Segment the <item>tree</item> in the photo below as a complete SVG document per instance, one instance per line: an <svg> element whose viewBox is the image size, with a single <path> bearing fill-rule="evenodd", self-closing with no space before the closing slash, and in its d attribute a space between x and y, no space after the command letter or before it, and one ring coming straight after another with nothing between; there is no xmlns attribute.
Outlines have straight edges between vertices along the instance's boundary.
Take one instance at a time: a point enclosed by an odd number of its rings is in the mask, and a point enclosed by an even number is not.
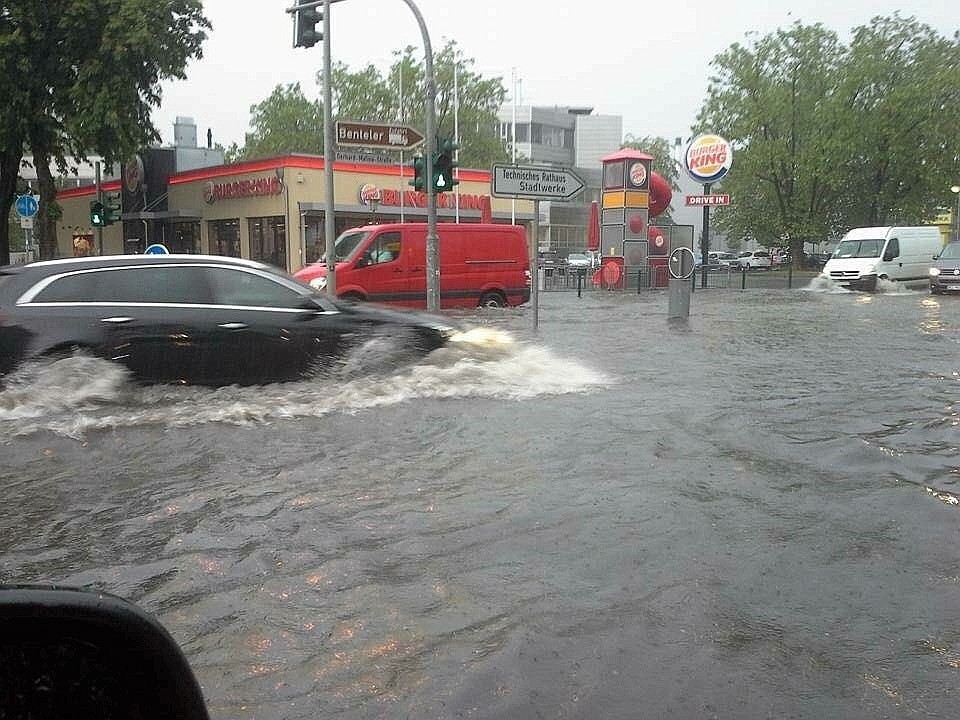
<svg viewBox="0 0 960 720"><path fill-rule="evenodd" d="M252 132L246 134L244 147L240 155L244 160L296 152L323 153L323 111L319 102L307 99L301 89L300 84L278 85L267 99L250 107ZM227 161L238 159L236 146L231 146Z"/></svg>
<svg viewBox="0 0 960 720"><path fill-rule="evenodd" d="M815 243L838 236L850 227L895 222L921 223L949 199L950 178L957 178L960 129L954 121L960 111L960 49L957 38L944 39L927 26L895 15L854 29L849 47L843 46L834 32L820 25L795 24L760 38L752 37L748 45L735 44L715 58L707 98L696 129L720 133L734 144L734 167L722 184L733 200L731 206L717 211L717 224L732 237L751 237L765 245L788 244L794 257L802 257L805 242Z"/></svg>
<svg viewBox="0 0 960 720"><path fill-rule="evenodd" d="M454 75L456 70L460 146L459 165L466 167L485 167L507 159L507 150L497 131L497 112L507 94L500 78L484 78L472 70L474 60L464 58L455 42L449 40L433 59L437 87L436 102L438 135L454 137ZM355 71L342 63L335 64L331 71L332 113L335 119L375 122L400 122L423 130L425 115L425 73L423 61L416 59L416 48L410 46L394 53L396 60L385 74L372 64ZM270 98L252 108L252 131L246 135L245 146L241 152L242 158L289 152L323 152L322 102L307 100L296 85L276 88ZM323 76L318 75L318 84L323 85Z"/></svg>
<svg viewBox="0 0 960 720"><path fill-rule="evenodd" d="M636 137L628 133L623 140L622 147L641 151L653 157L652 170L660 175L667 181L674 192L680 192L679 179L679 166L673 156L673 147L670 141L665 138L648 136ZM664 213L665 220L670 218L672 210L672 204Z"/></svg>
<svg viewBox="0 0 960 720"><path fill-rule="evenodd" d="M40 206L35 227L43 259L56 256L56 222L60 212L55 200L56 188L51 165L65 169L67 155L83 159L90 153L100 153L108 163L121 160L137 149L160 138L150 118L151 108L160 106L160 82L172 78L183 78L187 61L201 56L201 45L210 26L202 13L201 0L49 0L41 4L31 0L12 0L0 9L0 80L4 102L0 110L0 212L8 212L14 200L16 179L25 149L31 150L38 175ZM9 261L9 237L4 225L0 225L0 264Z"/></svg>
<svg viewBox="0 0 960 720"><path fill-rule="evenodd" d="M712 61L717 73L710 80L706 104L698 119L698 130L716 132L734 144L734 167L721 184L723 192L731 194L732 206L717 211L716 224L732 238L753 238L765 246L788 244L796 257L802 256L804 238L825 236L833 231L830 201L835 198L841 172L834 160L842 150L835 147L841 118L833 98L838 81L841 50L837 35L820 25L804 26L797 22L789 30L779 30L754 42L750 48L736 43Z"/></svg>

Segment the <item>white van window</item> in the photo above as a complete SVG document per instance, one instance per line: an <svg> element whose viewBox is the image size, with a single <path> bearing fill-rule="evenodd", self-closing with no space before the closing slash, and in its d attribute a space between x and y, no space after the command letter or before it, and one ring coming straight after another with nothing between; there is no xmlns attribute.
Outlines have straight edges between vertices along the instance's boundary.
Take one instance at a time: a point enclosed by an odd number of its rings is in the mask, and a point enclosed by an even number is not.
<svg viewBox="0 0 960 720"><path fill-rule="evenodd" d="M939 256L941 259L960 259L960 242L951 242L945 246Z"/></svg>
<svg viewBox="0 0 960 720"><path fill-rule="evenodd" d="M838 245L832 257L835 258L870 258L879 257L883 241L878 239L871 239L869 240L842 240Z"/></svg>
<svg viewBox="0 0 960 720"><path fill-rule="evenodd" d="M899 257L900 253L899 246L899 241L897 238L893 238L888 241L884 254L885 258L893 259Z"/></svg>

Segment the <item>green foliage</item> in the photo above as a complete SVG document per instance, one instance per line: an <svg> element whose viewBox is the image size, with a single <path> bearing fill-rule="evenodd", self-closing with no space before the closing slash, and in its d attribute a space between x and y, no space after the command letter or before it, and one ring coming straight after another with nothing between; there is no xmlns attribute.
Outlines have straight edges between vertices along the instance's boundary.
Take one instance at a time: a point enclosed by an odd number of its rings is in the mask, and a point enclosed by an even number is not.
<svg viewBox="0 0 960 720"><path fill-rule="evenodd" d="M284 86L277 86L268 98L250 108L252 132L247 133L243 150L239 154L235 145L226 152L226 162L279 155L294 152L321 154L323 150L323 111L319 102L307 99L298 83Z"/></svg>
<svg viewBox="0 0 960 720"><path fill-rule="evenodd" d="M68 154L81 158L93 153L101 154L108 163L123 160L138 148L160 138L151 120L151 109L160 105L161 81L172 78L184 78L188 61L201 56L201 45L210 26L202 14L201 0L11 0L0 7L0 93L5 98L0 108L0 145L3 151L0 169L5 175L17 168L25 146L34 154L41 199L37 228L43 257L56 250L53 235L55 184L48 166L53 161L64 171ZM0 178L0 211L8 208L13 196Z"/></svg>
<svg viewBox="0 0 960 720"><path fill-rule="evenodd" d="M732 237L751 238L769 246L787 242L798 256L805 242L818 242L837 236L850 227L900 222L914 224L928 220L947 199L951 177L957 178L960 128L954 120L960 113L960 48L956 38L945 39L923 24L894 15L853 30L850 46L844 46L834 32L820 25L795 24L760 38L748 34L748 44L735 44L715 58L706 101L696 129L720 133L734 144L734 169L721 185L732 196L732 206L716 211L717 225Z"/></svg>
<svg viewBox="0 0 960 720"><path fill-rule="evenodd" d="M454 136L454 69L457 75L458 115L460 134L459 165L466 167L490 167L493 163L507 160L507 151L497 132L497 112L507 94L500 78L484 78L473 70L474 60L464 58L455 42L450 41L434 56L434 71L436 82L437 133L441 136ZM373 64L356 71L341 63L334 64L331 73L331 91L334 119L379 122L397 121L424 131L426 89L424 63L416 58L414 47L410 46L395 53L395 61L385 74ZM322 153L323 149L322 102L308 100L297 86L278 86L268 99L251 108L251 132L246 135L245 146L239 153L241 159L292 152ZM318 84L323 84L323 77L318 75Z"/></svg>

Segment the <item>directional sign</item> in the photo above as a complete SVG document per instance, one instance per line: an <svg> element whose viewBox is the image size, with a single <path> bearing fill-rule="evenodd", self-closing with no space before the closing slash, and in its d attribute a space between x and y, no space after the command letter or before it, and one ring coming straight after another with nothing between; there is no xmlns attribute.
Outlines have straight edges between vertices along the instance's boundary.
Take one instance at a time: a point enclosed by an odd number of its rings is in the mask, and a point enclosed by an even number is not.
<svg viewBox="0 0 960 720"><path fill-rule="evenodd" d="M685 202L686 206L725 206L730 205L730 194L710 194L708 195L689 195L685 196Z"/></svg>
<svg viewBox="0 0 960 720"><path fill-rule="evenodd" d="M20 217L27 218L35 216L38 211L38 206L39 196L31 195L22 195L17 197L15 206L17 213Z"/></svg>
<svg viewBox="0 0 960 720"><path fill-rule="evenodd" d="M399 150L406 150L414 148L424 141L424 136L412 128L398 124L357 122L349 121L336 121L336 144L343 147L384 148Z"/></svg>
<svg viewBox="0 0 960 720"><path fill-rule="evenodd" d="M145 249L144 254L153 254L164 255L169 254L167 248L162 244L152 244Z"/></svg>
<svg viewBox="0 0 960 720"><path fill-rule="evenodd" d="M538 166L508 165L493 165L492 195L496 197L560 200L569 199L584 189L585 185L582 179L568 169Z"/></svg>

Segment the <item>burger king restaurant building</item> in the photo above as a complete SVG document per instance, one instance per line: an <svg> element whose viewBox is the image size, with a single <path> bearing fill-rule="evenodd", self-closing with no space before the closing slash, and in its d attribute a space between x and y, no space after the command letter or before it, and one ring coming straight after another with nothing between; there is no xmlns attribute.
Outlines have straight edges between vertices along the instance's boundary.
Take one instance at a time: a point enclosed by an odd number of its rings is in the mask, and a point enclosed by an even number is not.
<svg viewBox="0 0 960 720"><path fill-rule="evenodd" d="M171 253L214 254L246 258L268 263L292 272L317 259L324 252L325 175L322 157L294 154L285 156L178 172L166 171L162 157L144 156L128 163L120 180L102 184L104 194L121 197L121 221L97 231L90 223L90 202L96 198L95 188L89 185L63 191L57 196L63 212L58 225L59 257L101 254L142 253L150 244L163 244ZM346 162L334 162L335 234L350 228L371 223L426 222L426 195L411 189L412 170L408 167ZM437 195L438 222L489 222L531 224L533 219L533 202L494 198L490 194L490 172L464 169L459 171L458 192Z"/></svg>

